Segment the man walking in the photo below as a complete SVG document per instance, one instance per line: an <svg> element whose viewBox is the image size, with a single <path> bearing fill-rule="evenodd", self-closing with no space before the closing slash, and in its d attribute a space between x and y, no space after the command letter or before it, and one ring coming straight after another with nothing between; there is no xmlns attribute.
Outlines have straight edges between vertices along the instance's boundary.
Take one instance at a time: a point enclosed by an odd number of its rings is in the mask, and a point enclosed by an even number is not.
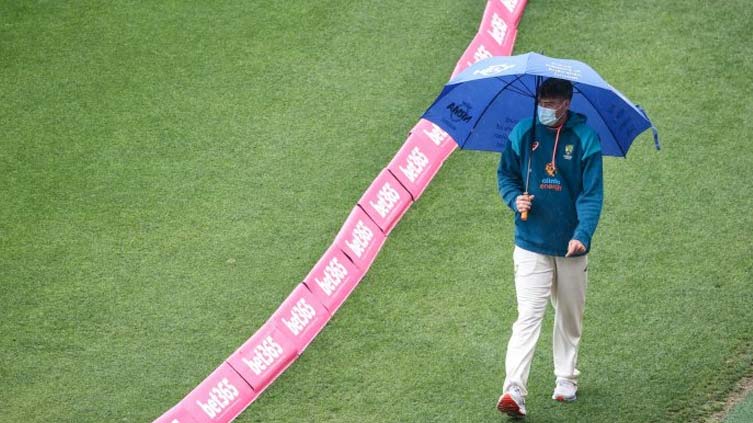
<svg viewBox="0 0 753 423"><path fill-rule="evenodd" d="M496 407L502 412L518 418L526 415L525 402L530 367L548 300L555 309L553 344L554 370L556 378L553 400L572 401L576 399L578 371L576 367L582 328L587 280L587 255L601 212L603 195L602 156L598 134L587 125L585 116L569 110L573 87L570 81L550 77L542 83L538 95L539 103L535 131L530 118L520 121L512 131L500 161L498 172L499 192L504 202L515 212L515 248L513 254L518 317L512 328L505 361L506 373L502 395Z"/></svg>

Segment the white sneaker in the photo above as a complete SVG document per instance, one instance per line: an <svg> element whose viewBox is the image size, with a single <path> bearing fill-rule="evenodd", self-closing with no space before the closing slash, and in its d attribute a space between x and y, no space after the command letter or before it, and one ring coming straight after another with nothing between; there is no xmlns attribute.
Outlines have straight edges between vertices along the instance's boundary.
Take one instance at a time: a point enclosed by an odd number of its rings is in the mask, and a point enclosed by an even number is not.
<svg viewBox="0 0 753 423"><path fill-rule="evenodd" d="M552 399L559 401L566 401L568 402L576 400L577 385L571 381L565 380L557 380Z"/></svg>
<svg viewBox="0 0 753 423"><path fill-rule="evenodd" d="M520 388L514 385L510 387L510 389L501 396L498 401L497 408L499 411L515 418L521 418L526 416L525 399Z"/></svg>

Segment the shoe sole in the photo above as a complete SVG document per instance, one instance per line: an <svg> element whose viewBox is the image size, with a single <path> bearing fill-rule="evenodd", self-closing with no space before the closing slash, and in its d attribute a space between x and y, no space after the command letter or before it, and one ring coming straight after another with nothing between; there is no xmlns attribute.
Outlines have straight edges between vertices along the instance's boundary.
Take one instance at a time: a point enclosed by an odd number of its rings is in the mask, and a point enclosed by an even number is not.
<svg viewBox="0 0 753 423"><path fill-rule="evenodd" d="M520 407L512 398L509 394L504 394L500 399L497 405L497 409L502 413L515 418L521 418L526 416L520 412Z"/></svg>
<svg viewBox="0 0 753 423"><path fill-rule="evenodd" d="M559 396L553 396L552 399L553 399L560 402L572 402L576 400L576 396L571 397Z"/></svg>

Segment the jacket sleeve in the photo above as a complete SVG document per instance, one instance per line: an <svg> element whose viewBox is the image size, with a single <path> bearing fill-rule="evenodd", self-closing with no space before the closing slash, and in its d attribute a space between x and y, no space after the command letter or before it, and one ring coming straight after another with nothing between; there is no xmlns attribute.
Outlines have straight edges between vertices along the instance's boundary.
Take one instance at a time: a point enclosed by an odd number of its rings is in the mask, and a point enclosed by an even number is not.
<svg viewBox="0 0 753 423"><path fill-rule="evenodd" d="M582 242L589 251L592 238L596 229L600 216L603 202L603 182L602 155L598 136L593 132L591 132L584 144L584 156L582 160L582 190L578 196L576 202L576 207L578 220L578 224L575 230L573 238Z"/></svg>
<svg viewBox="0 0 753 423"><path fill-rule="evenodd" d="M521 157L520 152L521 138L520 123L513 130L510 134L508 141L501 155L500 161L497 173L498 183L498 189L503 202L511 209L517 213L517 208L515 204L516 197L522 194L524 189L523 184L524 184L521 173Z"/></svg>

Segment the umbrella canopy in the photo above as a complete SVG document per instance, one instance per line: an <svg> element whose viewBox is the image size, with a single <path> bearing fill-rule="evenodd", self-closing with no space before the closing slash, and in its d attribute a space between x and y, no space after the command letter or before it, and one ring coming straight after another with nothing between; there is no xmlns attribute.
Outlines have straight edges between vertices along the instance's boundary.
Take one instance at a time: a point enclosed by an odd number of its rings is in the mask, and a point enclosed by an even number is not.
<svg viewBox="0 0 753 423"><path fill-rule="evenodd" d="M523 55L494 57L478 62L447 83L439 96L423 116L448 132L462 149L493 151L501 152L504 148L509 134L520 119L534 117L536 113L536 94L538 86L544 79L552 77L569 80L573 83L573 95L570 110L586 115L588 125L598 133L601 141L603 154L624 157L633 141L639 134L649 128L653 129L655 146L659 149L658 134L645 112L608 83L589 66L579 61L553 58L534 53L528 53Z"/></svg>

